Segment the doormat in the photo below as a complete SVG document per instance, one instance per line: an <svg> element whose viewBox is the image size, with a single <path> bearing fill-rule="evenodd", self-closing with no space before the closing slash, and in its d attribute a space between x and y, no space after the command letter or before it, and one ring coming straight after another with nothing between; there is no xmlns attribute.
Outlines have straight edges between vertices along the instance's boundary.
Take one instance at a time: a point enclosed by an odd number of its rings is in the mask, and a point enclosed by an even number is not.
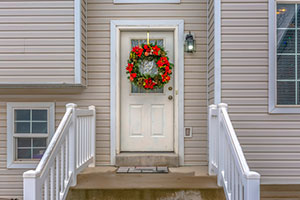
<svg viewBox="0 0 300 200"><path fill-rule="evenodd" d="M119 173L167 173L169 172L168 167L152 166L154 167L119 167L116 172Z"/></svg>

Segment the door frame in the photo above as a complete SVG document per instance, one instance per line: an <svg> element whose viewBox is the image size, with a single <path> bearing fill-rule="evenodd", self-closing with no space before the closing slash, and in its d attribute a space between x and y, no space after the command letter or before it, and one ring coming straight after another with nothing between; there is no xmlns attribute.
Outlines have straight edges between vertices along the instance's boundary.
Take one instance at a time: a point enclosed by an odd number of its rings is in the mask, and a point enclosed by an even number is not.
<svg viewBox="0 0 300 200"><path fill-rule="evenodd" d="M177 68L177 72L175 69L174 84L174 136L174 151L179 157L179 164L184 166L184 47L184 20L111 20L110 39L111 54L110 55L111 59L110 63L111 67L110 76L110 151L111 165L115 165L116 155L120 153L120 122L121 118L120 113L120 42L121 31L140 30L150 31L153 30L174 31L174 63Z"/></svg>

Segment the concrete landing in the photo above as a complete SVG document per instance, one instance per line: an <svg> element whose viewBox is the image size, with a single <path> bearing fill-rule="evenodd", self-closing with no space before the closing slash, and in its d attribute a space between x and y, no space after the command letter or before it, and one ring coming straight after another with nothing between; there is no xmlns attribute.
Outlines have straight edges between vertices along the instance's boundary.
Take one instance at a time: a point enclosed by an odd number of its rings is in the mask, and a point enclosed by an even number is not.
<svg viewBox="0 0 300 200"><path fill-rule="evenodd" d="M88 168L78 175L77 180L77 185L71 188L68 196L68 200L125 200L194 200L225 200L223 189L217 186L217 181L216 177L207 176L207 167L196 166L194 167L189 167L169 168L169 174L116 174L117 167L102 167Z"/></svg>
<svg viewBox="0 0 300 200"><path fill-rule="evenodd" d="M77 180L77 185L72 189L218 189L216 177L208 176L207 173L207 167L202 167L189 167L169 168L170 173L166 174L117 174L115 171L118 169L114 167L102 167L88 168L78 175Z"/></svg>

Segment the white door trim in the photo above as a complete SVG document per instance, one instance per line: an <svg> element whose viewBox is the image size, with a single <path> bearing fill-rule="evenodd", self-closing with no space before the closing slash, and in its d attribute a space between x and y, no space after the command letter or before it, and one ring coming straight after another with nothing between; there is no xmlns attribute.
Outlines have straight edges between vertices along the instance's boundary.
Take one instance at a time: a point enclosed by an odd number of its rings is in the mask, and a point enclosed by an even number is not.
<svg viewBox="0 0 300 200"><path fill-rule="evenodd" d="M134 30L138 29L149 30L157 30L157 29L174 31L175 66L177 66L177 70L175 73L175 78L174 119L174 139L175 137L174 145L175 153L178 154L180 165L184 165L184 48L183 50L184 42L184 20L111 20L111 59L110 66L111 64L110 83L111 88L110 91L110 141L110 148L111 164L115 166L116 155L120 150L120 86L119 88L120 82L120 53L119 49L120 45L120 30Z"/></svg>

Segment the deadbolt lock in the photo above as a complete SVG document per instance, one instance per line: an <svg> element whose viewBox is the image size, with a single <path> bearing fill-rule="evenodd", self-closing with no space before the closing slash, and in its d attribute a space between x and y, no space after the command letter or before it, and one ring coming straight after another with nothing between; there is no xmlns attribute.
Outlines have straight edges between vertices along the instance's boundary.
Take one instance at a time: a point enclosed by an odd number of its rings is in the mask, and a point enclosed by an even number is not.
<svg viewBox="0 0 300 200"><path fill-rule="evenodd" d="M171 91L173 88L170 86L168 89Z"/></svg>
<svg viewBox="0 0 300 200"><path fill-rule="evenodd" d="M173 96L170 95L169 97L168 95L168 99L171 100L173 99Z"/></svg>

